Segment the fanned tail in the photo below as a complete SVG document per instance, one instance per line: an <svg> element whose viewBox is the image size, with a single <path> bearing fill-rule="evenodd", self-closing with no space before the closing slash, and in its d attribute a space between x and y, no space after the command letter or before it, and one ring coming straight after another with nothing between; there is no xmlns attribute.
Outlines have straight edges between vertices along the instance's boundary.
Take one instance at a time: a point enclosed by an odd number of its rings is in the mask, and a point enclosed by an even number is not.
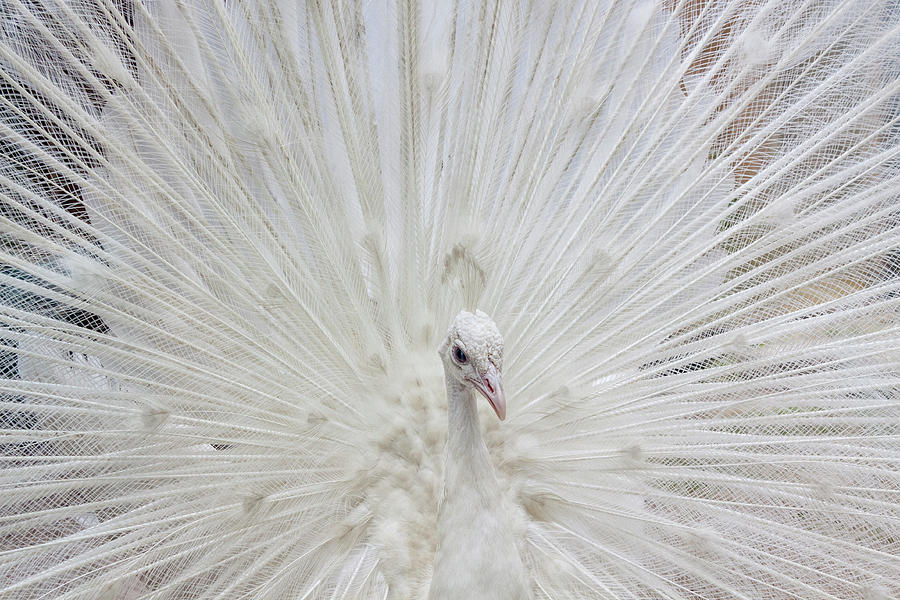
<svg viewBox="0 0 900 600"><path fill-rule="evenodd" d="M507 342L504 375L510 418L501 425L484 415L485 436L507 496L537 598L887 598L899 596L898 543L898 256L898 14L892 3L877 1L458 3L159 3L59 1L0 6L0 444L0 590L9 598L409 598L427 591L446 428L446 402L435 349L453 313L475 305L495 318Z"/></svg>

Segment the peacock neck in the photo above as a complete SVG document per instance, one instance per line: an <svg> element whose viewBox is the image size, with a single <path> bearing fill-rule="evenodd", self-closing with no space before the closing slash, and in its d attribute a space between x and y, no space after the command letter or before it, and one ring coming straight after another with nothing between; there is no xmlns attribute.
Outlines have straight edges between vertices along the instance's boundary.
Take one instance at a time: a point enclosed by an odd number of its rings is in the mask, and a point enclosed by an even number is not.
<svg viewBox="0 0 900 600"><path fill-rule="evenodd" d="M446 380L448 407L448 434L444 478L444 490L437 521L437 544L433 573L429 591L429 600L526 600L530 597L528 581L501 499L498 481L480 430L476 399L466 387L448 374Z"/></svg>
<svg viewBox="0 0 900 600"><path fill-rule="evenodd" d="M476 399L471 392L464 384L448 374L446 378L448 409L448 433L445 484L452 489L453 485L478 484L483 491L493 493L493 489L487 490L485 486L492 488L496 486L496 480L488 452L482 436L477 409Z"/></svg>

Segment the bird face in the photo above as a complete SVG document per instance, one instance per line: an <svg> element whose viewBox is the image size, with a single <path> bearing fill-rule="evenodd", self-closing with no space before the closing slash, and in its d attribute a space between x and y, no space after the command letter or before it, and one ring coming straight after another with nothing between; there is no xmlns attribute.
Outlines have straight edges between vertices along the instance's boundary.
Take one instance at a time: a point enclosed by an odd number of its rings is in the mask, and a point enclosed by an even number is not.
<svg viewBox="0 0 900 600"><path fill-rule="evenodd" d="M458 314L448 332L447 339L439 351L446 366L446 370L471 390L476 391L485 397L501 421L506 417L506 403L501 378L503 343L502 337L495 323L483 312L477 310L474 314L464 311Z"/></svg>

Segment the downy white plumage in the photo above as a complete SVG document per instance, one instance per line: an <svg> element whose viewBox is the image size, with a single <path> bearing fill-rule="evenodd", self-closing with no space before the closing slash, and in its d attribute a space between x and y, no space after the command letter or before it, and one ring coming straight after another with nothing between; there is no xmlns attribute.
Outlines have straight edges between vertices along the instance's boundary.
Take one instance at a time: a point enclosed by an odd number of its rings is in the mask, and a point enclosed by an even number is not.
<svg viewBox="0 0 900 600"><path fill-rule="evenodd" d="M0 5L0 597L14 599L408 598L464 597L766 599L888 599L900 596L900 450L898 150L899 11L887 0L713 0L406 2L10 0ZM468 382L446 351L470 338L447 324L482 320L487 313L503 336L502 398L486 362ZM470 441L468 454L453 453L459 439Z"/></svg>

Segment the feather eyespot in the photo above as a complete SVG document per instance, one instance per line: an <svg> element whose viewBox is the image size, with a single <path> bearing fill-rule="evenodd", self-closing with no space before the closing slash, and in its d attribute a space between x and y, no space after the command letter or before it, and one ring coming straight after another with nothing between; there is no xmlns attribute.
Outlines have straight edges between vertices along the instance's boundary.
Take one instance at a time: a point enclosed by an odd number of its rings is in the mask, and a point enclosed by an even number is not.
<svg viewBox="0 0 900 600"><path fill-rule="evenodd" d="M454 346L452 350L455 361L460 364L465 364L468 359L464 351L458 346Z"/></svg>

